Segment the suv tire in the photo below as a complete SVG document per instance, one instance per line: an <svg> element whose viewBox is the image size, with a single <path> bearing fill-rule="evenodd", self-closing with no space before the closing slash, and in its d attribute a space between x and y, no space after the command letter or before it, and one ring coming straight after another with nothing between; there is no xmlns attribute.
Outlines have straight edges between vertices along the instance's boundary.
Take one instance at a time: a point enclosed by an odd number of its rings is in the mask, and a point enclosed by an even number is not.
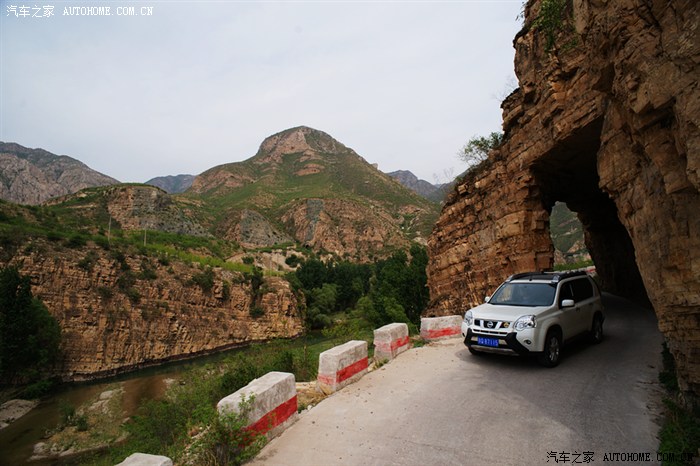
<svg viewBox="0 0 700 466"><path fill-rule="evenodd" d="M543 352L537 356L539 364L545 367L556 367L559 363L561 354L562 340L560 332L556 330L549 330L547 333Z"/></svg>
<svg viewBox="0 0 700 466"><path fill-rule="evenodd" d="M596 314L593 319L590 336L592 342L596 344L602 342L604 334L603 333L603 319L600 314Z"/></svg>

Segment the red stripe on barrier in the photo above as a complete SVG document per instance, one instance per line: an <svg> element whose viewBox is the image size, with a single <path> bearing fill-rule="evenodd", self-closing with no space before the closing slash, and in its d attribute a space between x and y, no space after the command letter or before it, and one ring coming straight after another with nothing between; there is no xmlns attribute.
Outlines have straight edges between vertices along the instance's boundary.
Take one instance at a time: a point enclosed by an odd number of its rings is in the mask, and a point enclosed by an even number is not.
<svg viewBox="0 0 700 466"><path fill-rule="evenodd" d="M393 352L409 343L409 337L408 336L387 342L379 342L375 344L375 347L381 351L386 353Z"/></svg>
<svg viewBox="0 0 700 466"><path fill-rule="evenodd" d="M430 329L426 331L424 338L433 339L448 336L455 335L460 333L460 327L447 327L449 328L437 329Z"/></svg>
<svg viewBox="0 0 700 466"><path fill-rule="evenodd" d="M346 367L337 371L335 375L318 374L317 379L320 382L326 385L332 386L340 383L346 380L360 372L368 368L368 358L366 357Z"/></svg>
<svg viewBox="0 0 700 466"><path fill-rule="evenodd" d="M347 379L368 368L368 358L366 357L338 371L336 379L337 379L337 383L340 383Z"/></svg>
<svg viewBox="0 0 700 466"><path fill-rule="evenodd" d="M259 434L264 434L281 424L297 411L298 406L297 399L297 395L294 396L271 411L254 423L248 426L246 430L254 431Z"/></svg>
<svg viewBox="0 0 700 466"><path fill-rule="evenodd" d="M318 373L317 380L317 381L325 385L331 386L335 384L336 382L336 374L331 375L319 374Z"/></svg>
<svg viewBox="0 0 700 466"><path fill-rule="evenodd" d="M404 337L399 339L391 342L391 348L392 352L399 348L408 344L409 342L409 338L410 337L406 336Z"/></svg>

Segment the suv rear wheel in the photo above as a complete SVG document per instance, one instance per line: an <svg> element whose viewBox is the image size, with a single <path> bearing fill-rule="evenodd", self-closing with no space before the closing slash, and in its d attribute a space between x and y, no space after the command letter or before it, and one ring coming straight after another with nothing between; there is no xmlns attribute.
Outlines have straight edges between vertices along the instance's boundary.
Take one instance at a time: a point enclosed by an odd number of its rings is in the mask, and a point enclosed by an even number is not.
<svg viewBox="0 0 700 466"><path fill-rule="evenodd" d="M538 362L545 367L554 367L558 365L560 359L562 343L561 333L556 330L549 330L547 333L543 352L538 357Z"/></svg>

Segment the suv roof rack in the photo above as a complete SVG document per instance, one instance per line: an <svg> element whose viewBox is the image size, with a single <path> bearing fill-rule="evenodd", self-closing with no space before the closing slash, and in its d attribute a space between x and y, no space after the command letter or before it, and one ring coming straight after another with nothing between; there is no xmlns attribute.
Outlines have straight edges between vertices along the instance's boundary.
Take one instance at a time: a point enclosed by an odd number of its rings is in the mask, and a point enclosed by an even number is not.
<svg viewBox="0 0 700 466"><path fill-rule="evenodd" d="M569 271L557 272L544 271L540 272L527 272L514 274L507 278L505 282L509 282L513 280L523 279L536 280L549 280L556 283L563 279L578 276L584 276L588 274L584 271Z"/></svg>

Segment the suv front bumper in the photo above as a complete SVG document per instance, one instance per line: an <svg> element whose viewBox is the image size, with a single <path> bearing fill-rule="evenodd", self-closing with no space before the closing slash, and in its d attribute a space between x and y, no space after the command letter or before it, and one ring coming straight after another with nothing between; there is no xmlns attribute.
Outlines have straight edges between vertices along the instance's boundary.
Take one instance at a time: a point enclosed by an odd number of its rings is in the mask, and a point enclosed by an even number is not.
<svg viewBox="0 0 700 466"><path fill-rule="evenodd" d="M467 331L465 336L464 343L467 347L472 348L479 351L510 354L527 355L531 353L529 349L519 342L517 338L518 334L514 332L498 335L474 332L471 328L467 328ZM484 345L478 343L479 337L498 340L498 347Z"/></svg>

